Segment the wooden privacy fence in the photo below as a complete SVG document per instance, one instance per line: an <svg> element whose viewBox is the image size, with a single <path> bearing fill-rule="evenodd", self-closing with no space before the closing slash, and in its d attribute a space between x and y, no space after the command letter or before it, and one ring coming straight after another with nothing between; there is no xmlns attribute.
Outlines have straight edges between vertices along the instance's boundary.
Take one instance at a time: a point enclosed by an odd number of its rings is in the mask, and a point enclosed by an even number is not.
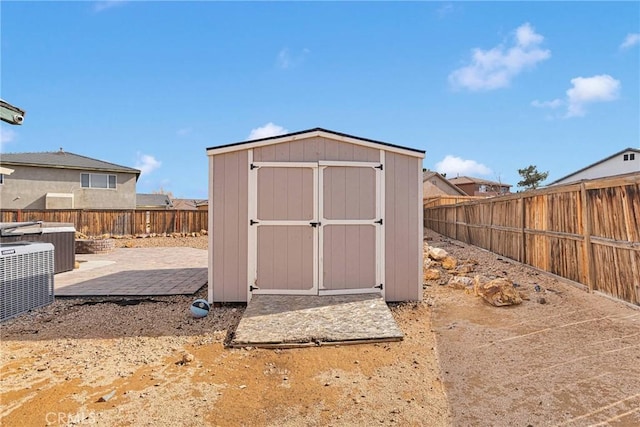
<svg viewBox="0 0 640 427"><path fill-rule="evenodd" d="M79 209L59 210L9 210L1 209L0 214L0 222L15 222L36 221L73 223L77 231L89 236L97 236L105 234L120 235L178 233L184 233L199 232L208 228L208 211L180 210L83 210Z"/></svg>
<svg viewBox="0 0 640 427"><path fill-rule="evenodd" d="M423 199L423 205L424 209L436 206L449 205L461 203L473 200L486 199L486 197L478 196L465 196L443 195L433 196L427 197Z"/></svg>
<svg viewBox="0 0 640 427"><path fill-rule="evenodd" d="M640 172L610 178L587 181L454 205L432 207L424 209L424 225L441 234L488 250L582 284L592 291L598 291L636 305L640 305Z"/></svg>

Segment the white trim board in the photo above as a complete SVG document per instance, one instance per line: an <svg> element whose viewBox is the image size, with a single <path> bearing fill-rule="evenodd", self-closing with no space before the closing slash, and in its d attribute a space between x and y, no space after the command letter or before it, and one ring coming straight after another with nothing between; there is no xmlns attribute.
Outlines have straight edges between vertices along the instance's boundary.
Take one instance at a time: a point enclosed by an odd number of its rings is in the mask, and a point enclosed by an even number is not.
<svg viewBox="0 0 640 427"><path fill-rule="evenodd" d="M337 134L321 130L315 130L307 132L299 133L291 135L283 135L282 137L251 141L226 146L207 148L207 155L210 156L261 147L311 138L316 137L320 137L341 142L362 146L379 150L383 150L419 158L425 158L424 153L404 148L371 141L349 136Z"/></svg>

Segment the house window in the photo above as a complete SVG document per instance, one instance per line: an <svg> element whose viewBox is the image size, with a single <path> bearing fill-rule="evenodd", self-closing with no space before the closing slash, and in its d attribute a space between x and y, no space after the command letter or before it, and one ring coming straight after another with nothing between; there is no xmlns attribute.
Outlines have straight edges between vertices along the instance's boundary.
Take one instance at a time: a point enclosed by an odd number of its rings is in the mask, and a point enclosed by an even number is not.
<svg viewBox="0 0 640 427"><path fill-rule="evenodd" d="M479 192L483 193L486 192L487 192L487 188L486 185L480 185L479 188Z"/></svg>
<svg viewBox="0 0 640 427"><path fill-rule="evenodd" d="M81 188L89 188L116 189L116 175L99 174L87 173L81 173Z"/></svg>
<svg viewBox="0 0 640 427"><path fill-rule="evenodd" d="M629 160L629 156L628 154L624 154L623 157L623 161L627 161Z"/></svg>
<svg viewBox="0 0 640 427"><path fill-rule="evenodd" d="M629 160L635 160L635 153L631 153L630 155L629 153Z"/></svg>

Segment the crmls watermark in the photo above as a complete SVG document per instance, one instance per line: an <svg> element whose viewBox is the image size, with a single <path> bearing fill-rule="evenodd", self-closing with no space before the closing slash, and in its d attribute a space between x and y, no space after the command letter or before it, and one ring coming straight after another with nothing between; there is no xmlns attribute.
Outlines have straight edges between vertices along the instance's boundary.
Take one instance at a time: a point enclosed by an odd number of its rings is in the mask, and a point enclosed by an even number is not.
<svg viewBox="0 0 640 427"><path fill-rule="evenodd" d="M94 425L97 421L95 412L87 412L81 411L76 413L58 412L47 412L45 416L45 421L47 426L56 426L79 425Z"/></svg>

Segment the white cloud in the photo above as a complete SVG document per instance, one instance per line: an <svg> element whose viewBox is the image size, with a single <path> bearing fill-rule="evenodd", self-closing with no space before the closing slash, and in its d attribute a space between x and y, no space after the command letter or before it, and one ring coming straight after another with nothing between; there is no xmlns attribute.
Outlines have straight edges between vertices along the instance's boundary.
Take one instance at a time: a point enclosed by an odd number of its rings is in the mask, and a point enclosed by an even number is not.
<svg viewBox="0 0 640 427"><path fill-rule="evenodd" d="M485 176L490 175L493 173L491 169L484 165L473 160L466 160L452 155L448 155L441 161L435 164L435 168L438 173L447 174L447 177L452 178L459 175L462 176L468 176L481 175Z"/></svg>
<svg viewBox="0 0 640 427"><path fill-rule="evenodd" d="M95 2L93 8L94 12L101 12L105 10L110 9L114 7L119 6L127 2L129 0L106 0L102 1L99 1Z"/></svg>
<svg viewBox="0 0 640 427"><path fill-rule="evenodd" d="M181 128L176 131L176 135L180 137L183 137L188 135L191 134L192 130L192 128Z"/></svg>
<svg viewBox="0 0 640 427"><path fill-rule="evenodd" d="M3 126L1 127L0 128L0 147L4 146L6 144L14 141L17 135L16 132Z"/></svg>
<svg viewBox="0 0 640 427"><path fill-rule="evenodd" d="M512 79L526 69L534 66L538 63L551 57L550 50L541 49L539 46L545 38L536 32L528 22L515 29L515 39L510 48L500 45L488 50L483 50L479 48L474 48L471 60L471 64L455 70L449 74L448 78L451 85L456 88L464 88L474 91L491 90L509 86Z"/></svg>
<svg viewBox="0 0 640 427"><path fill-rule="evenodd" d="M589 77L578 77L571 79L572 87L566 91L566 99L556 99L549 101L543 101L535 100L531 102L531 105L538 108L548 108L555 109L565 105L567 106L566 114L560 117L566 118L579 117L586 115L586 105L591 103L612 101L618 98L621 86L620 81L606 74Z"/></svg>
<svg viewBox="0 0 640 427"><path fill-rule="evenodd" d="M621 49L627 49L632 47L638 44L640 44L640 33L628 33L626 37L622 44L618 47Z"/></svg>
<svg viewBox="0 0 640 427"><path fill-rule="evenodd" d="M284 134L288 132L288 130L282 127L271 122L270 122L263 126L252 129L248 137L248 140L252 140L270 137Z"/></svg>
<svg viewBox="0 0 640 427"><path fill-rule="evenodd" d="M138 158L136 162L135 168L141 170L141 175L145 175L149 174L160 167L162 163L153 157L155 156L138 153Z"/></svg>
<svg viewBox="0 0 640 427"><path fill-rule="evenodd" d="M568 109L566 117L585 116L585 105L590 103L599 102L606 102L614 100L618 98L621 85L619 80L615 79L609 75L604 74L591 77L577 77L571 80L573 87L567 90Z"/></svg>
<svg viewBox="0 0 640 427"><path fill-rule="evenodd" d="M282 69L286 69L291 68L298 65L303 62L306 56L311 52L309 49L305 48L299 53L293 53L287 48L283 48L278 54L277 58L277 62L278 66Z"/></svg>
<svg viewBox="0 0 640 427"><path fill-rule="evenodd" d="M445 3L436 10L436 13L439 19L442 19L451 14L456 10L455 6L451 3Z"/></svg>
<svg viewBox="0 0 640 427"><path fill-rule="evenodd" d="M551 101L541 101L535 100L531 102L531 105L538 108L549 108L553 109L561 107L564 103L564 101L560 99L555 99Z"/></svg>

